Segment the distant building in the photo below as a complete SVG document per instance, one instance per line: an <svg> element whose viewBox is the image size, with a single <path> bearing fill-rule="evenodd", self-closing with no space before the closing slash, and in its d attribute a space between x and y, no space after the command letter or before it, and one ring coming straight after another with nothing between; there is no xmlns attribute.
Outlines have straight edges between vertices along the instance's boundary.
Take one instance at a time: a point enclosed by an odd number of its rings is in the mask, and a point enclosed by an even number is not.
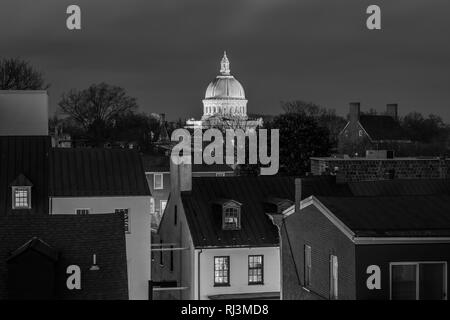
<svg viewBox="0 0 450 320"><path fill-rule="evenodd" d="M203 115L200 121L192 119L186 121L186 127L194 129L220 128L224 128L235 129L239 128L245 131L250 130L254 130L263 124L262 118L254 119L249 119L247 115L247 101L244 89L240 82L231 75L230 63L225 52L221 62L220 74L208 85L203 102Z"/></svg>
<svg viewBox="0 0 450 320"><path fill-rule="evenodd" d="M244 177L240 176L230 177L191 177L191 167L188 165L172 166L172 189L169 201L158 231L160 244L155 243L153 252L154 264L160 268L153 273L154 299L278 299L280 287L280 264L278 232L267 214L282 211L293 203L294 193L294 180L287 177Z"/></svg>
<svg viewBox="0 0 450 320"><path fill-rule="evenodd" d="M340 182L355 181L377 180L398 179L433 179L437 178L444 179L450 178L450 159L435 157L395 157L392 152L384 150L368 150L365 157L350 157L346 156L326 157L314 157L310 158L312 175L335 175Z"/></svg>
<svg viewBox="0 0 450 320"><path fill-rule="evenodd" d="M311 189L314 179L310 178L303 183L303 179L296 181L296 198L301 200L284 215L284 228L282 232L283 295L284 299L337 299L341 300L356 299L447 300L450 281L448 276L450 256L450 180L399 180L371 182L357 182L341 185L339 193L330 193L322 195Z"/></svg>
<svg viewBox="0 0 450 320"><path fill-rule="evenodd" d="M388 104L386 110L386 114L382 115L361 114L360 103L356 103L350 103L349 108L349 117L348 122L344 128L340 133L338 137L338 149L339 153L346 154L353 156L363 156L367 150L388 149L395 150L399 144L409 143L411 142L401 127L398 118L398 104Z"/></svg>

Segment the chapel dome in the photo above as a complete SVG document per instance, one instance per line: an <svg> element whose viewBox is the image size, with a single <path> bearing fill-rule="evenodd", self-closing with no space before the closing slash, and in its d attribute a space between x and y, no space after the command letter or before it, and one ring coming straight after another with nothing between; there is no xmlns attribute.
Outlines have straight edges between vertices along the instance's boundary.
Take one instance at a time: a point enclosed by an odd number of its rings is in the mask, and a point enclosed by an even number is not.
<svg viewBox="0 0 450 320"><path fill-rule="evenodd" d="M230 73L230 64L225 52L221 62L220 76L219 74L208 86L205 95L205 99L245 99L245 92L242 86L238 80L233 77Z"/></svg>

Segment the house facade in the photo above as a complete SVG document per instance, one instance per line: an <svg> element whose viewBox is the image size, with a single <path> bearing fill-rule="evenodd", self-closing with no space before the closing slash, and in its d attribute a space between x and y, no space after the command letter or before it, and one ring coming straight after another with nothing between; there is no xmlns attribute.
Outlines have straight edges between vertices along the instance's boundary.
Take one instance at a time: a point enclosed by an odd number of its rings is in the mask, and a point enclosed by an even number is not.
<svg viewBox="0 0 450 320"><path fill-rule="evenodd" d="M151 230L150 219L151 197L145 177L140 155L134 150L82 148L55 148L50 150L49 159L49 214L54 215L91 215L113 213L119 213L124 215L124 229L126 244L129 290L129 298L133 300L148 300L148 283L150 279L151 267L150 262Z"/></svg>
<svg viewBox="0 0 450 320"><path fill-rule="evenodd" d="M448 214L450 204L449 181L419 181L399 181L376 183L355 183L348 186L352 195L343 194L339 195L314 196L309 194L301 195L304 189L301 182L297 184L297 197L304 199L284 217L284 228L282 233L283 295L284 299L307 300L311 299L368 300L374 299L391 300L446 300L448 296L448 267L450 260L450 218Z"/></svg>
<svg viewBox="0 0 450 320"><path fill-rule="evenodd" d="M156 155L144 155L142 159L146 176L147 182L153 198L151 206L152 218L152 229L156 231L162 218L163 214L168 202L171 189L170 164L170 156ZM235 174L233 168L225 164L221 165L193 165L192 170L192 175L195 177L209 176L213 177L232 176Z"/></svg>
<svg viewBox="0 0 450 320"><path fill-rule="evenodd" d="M280 299L280 262L278 232L267 214L278 208L278 204L286 206L293 203L293 180L289 178L269 177L192 177L190 165L183 164L171 167L172 187L170 199L158 231L160 243L153 243L153 261L157 267L153 269L154 299L237 299L241 298L252 299Z"/></svg>

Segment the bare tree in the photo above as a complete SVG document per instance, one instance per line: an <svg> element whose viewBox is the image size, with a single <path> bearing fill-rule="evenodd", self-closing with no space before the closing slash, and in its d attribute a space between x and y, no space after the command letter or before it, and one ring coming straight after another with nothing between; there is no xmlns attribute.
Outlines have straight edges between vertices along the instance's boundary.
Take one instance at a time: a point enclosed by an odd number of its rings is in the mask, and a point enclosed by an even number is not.
<svg viewBox="0 0 450 320"><path fill-rule="evenodd" d="M137 103L135 98L128 96L123 88L117 86L113 86L105 83L91 85L89 88L80 91L74 89L63 95L59 105L61 112L73 120L84 130L90 131L94 125L99 126L112 126L117 118L129 114L138 108Z"/></svg>
<svg viewBox="0 0 450 320"><path fill-rule="evenodd" d="M29 63L29 62L18 59L4 59L6 58L0 60L0 90L45 90L49 88L49 84L46 84L41 73L33 68Z"/></svg>

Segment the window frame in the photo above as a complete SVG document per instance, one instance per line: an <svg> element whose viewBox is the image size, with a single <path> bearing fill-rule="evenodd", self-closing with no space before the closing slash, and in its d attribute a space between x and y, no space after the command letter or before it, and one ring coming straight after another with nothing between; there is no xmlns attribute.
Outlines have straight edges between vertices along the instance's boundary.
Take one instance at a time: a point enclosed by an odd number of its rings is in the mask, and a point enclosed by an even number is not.
<svg viewBox="0 0 450 320"><path fill-rule="evenodd" d="M153 178L153 184L154 190L163 190L164 188L164 174L162 173L154 173ZM157 187L156 184L156 176L162 177L161 178L161 182L160 187Z"/></svg>
<svg viewBox="0 0 450 320"><path fill-rule="evenodd" d="M131 234L130 218L129 215L130 209L128 208L116 208L115 211L115 213L119 213L123 212L124 216L124 229L126 234Z"/></svg>
<svg viewBox="0 0 450 320"><path fill-rule="evenodd" d="M91 210L90 208L76 208L75 210L75 214L78 215L89 215ZM87 213L78 213L78 211L87 211Z"/></svg>
<svg viewBox="0 0 450 320"><path fill-rule="evenodd" d="M448 269L447 261L406 261L402 262L389 262L389 299L392 300L392 272L393 266L412 265L416 266L416 301L420 300L420 271L419 269L421 264L444 264L444 281L443 285L444 285L443 289L445 290L445 299L442 300L448 300Z"/></svg>
<svg viewBox="0 0 450 320"><path fill-rule="evenodd" d="M248 285L264 285L264 255L260 254L256 254L258 255L249 255L248 258ZM250 279L250 271L253 270L261 270L261 280L256 282L251 282ZM250 258L254 258L255 257L261 257L261 266L259 267L255 267L251 268L250 265Z"/></svg>
<svg viewBox="0 0 450 320"><path fill-rule="evenodd" d="M330 267L329 269L330 275L329 279L330 283L330 300L338 300L339 293L338 288L339 267L338 258L336 255L330 255ZM334 267L336 264L336 272L334 272ZM335 258L336 263L335 265L334 260ZM333 275L336 273L336 276Z"/></svg>
<svg viewBox="0 0 450 320"><path fill-rule="evenodd" d="M311 281L312 261L312 250L311 246L305 244L304 247L304 287L309 288L311 287Z"/></svg>
<svg viewBox="0 0 450 320"><path fill-rule="evenodd" d="M236 230L240 230L241 228L241 207L235 204L224 204L222 210L222 229L225 230L232 230L230 231ZM237 222L234 227L229 227L225 221L227 217L227 210L236 210L236 214Z"/></svg>
<svg viewBox="0 0 450 320"><path fill-rule="evenodd" d="M231 281L230 280L230 256L214 256L213 263L213 268L214 272L213 273L214 287L225 287L230 286ZM216 282L216 272L226 271L227 282ZM216 263L216 259L225 259L226 263L226 270L216 270ZM223 275L220 277L224 277Z"/></svg>
<svg viewBox="0 0 450 320"><path fill-rule="evenodd" d="M31 186L12 186L12 209L17 210L27 210L32 208L31 203ZM24 191L26 192L27 206L17 206L16 199L16 191Z"/></svg>

